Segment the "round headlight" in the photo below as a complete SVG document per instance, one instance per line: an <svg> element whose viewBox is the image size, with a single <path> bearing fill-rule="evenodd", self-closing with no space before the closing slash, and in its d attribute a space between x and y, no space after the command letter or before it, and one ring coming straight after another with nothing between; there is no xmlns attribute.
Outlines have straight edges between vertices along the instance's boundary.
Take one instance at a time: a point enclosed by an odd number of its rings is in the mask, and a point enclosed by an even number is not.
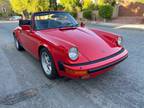
<svg viewBox="0 0 144 108"><path fill-rule="evenodd" d="M76 60L78 57L78 49L74 47L73 47L69 49L69 54L68 55L71 60Z"/></svg>
<svg viewBox="0 0 144 108"><path fill-rule="evenodd" d="M122 38L120 37L119 36L117 41L118 45L122 45Z"/></svg>

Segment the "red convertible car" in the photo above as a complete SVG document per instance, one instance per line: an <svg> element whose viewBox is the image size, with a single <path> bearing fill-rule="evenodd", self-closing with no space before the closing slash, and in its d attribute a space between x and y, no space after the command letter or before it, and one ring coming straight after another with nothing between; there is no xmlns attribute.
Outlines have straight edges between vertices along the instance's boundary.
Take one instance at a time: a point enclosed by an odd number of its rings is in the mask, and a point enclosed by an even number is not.
<svg viewBox="0 0 144 108"><path fill-rule="evenodd" d="M34 57L40 61L44 74L50 79L54 79L58 77L80 78L84 79L96 77L98 75L110 70L117 64L124 60L128 57L128 52L122 45L122 37L112 33L107 32L97 29L88 29L81 25L80 27L76 20L67 12L62 12L50 11L48 12L38 12L33 14L31 20L20 20L19 25L13 32L16 47L19 51L24 49L34 56Z"/></svg>

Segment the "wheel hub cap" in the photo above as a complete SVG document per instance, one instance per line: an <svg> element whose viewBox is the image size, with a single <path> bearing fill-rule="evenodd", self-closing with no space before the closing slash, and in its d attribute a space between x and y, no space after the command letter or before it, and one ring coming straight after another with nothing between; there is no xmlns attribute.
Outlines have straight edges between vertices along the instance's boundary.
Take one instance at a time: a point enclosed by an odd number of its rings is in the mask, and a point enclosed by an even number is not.
<svg viewBox="0 0 144 108"><path fill-rule="evenodd" d="M43 52L41 56L42 62L42 66L44 70L47 75L50 75L52 71L52 65L49 55L48 56L47 52Z"/></svg>

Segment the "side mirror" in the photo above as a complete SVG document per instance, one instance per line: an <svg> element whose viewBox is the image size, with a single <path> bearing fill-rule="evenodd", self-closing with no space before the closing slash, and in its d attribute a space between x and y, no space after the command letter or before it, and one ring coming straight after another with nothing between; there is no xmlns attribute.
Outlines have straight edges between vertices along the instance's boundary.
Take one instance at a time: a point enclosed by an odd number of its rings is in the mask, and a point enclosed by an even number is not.
<svg viewBox="0 0 144 108"><path fill-rule="evenodd" d="M31 30L31 26L29 25L23 25L21 26L22 30Z"/></svg>
<svg viewBox="0 0 144 108"><path fill-rule="evenodd" d="M85 27L85 25L82 21L80 24L81 27Z"/></svg>

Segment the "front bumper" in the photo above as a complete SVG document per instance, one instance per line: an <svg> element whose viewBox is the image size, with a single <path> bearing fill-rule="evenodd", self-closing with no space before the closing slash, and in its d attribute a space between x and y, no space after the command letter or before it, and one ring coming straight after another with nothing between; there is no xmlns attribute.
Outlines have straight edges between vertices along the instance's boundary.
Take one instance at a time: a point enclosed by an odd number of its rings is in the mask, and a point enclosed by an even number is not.
<svg viewBox="0 0 144 108"><path fill-rule="evenodd" d="M97 76L97 75L105 72L110 70L111 68L112 70L112 67L126 59L128 56L128 51L126 49L122 48L121 50L116 53L106 57L96 60L84 63L76 64L63 64L64 66L65 76L72 78L78 78L93 77Z"/></svg>

